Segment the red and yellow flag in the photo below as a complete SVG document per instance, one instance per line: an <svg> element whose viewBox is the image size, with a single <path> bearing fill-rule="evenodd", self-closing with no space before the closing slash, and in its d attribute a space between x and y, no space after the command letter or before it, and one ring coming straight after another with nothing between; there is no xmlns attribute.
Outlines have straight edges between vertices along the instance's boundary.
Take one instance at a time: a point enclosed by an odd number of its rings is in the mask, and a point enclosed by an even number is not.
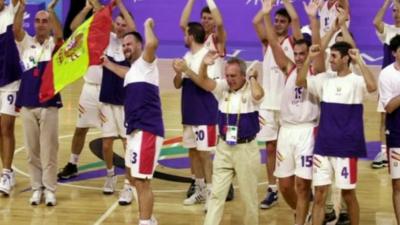
<svg viewBox="0 0 400 225"><path fill-rule="evenodd" d="M91 17L75 30L73 34L69 38L58 50L54 55L50 63L48 64L42 77L42 81L40 89L39 98L40 102L44 102L50 99L65 87L83 76L90 65L97 65L101 64L101 59L100 59L109 43L109 38L112 27L112 16L111 12L112 8L112 3L109 6L105 7Z"/></svg>

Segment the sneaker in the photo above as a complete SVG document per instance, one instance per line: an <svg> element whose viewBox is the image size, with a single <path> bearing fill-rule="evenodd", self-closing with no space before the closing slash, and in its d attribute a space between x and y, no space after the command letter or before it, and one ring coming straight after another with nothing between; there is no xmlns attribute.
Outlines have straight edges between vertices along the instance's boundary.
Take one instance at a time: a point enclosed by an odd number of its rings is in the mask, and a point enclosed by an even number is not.
<svg viewBox="0 0 400 225"><path fill-rule="evenodd" d="M386 152L382 152L382 151L378 153L375 157L371 165L372 168L376 169L386 167L388 166L388 161Z"/></svg>
<svg viewBox="0 0 400 225"><path fill-rule="evenodd" d="M40 204L43 192L41 189L37 189L39 190L34 190L31 197L29 201L31 205L38 205Z"/></svg>
<svg viewBox="0 0 400 225"><path fill-rule="evenodd" d="M334 209L329 213L325 213L324 221L324 225L325 224L329 222L333 222L332 221L336 220L336 213Z"/></svg>
<svg viewBox="0 0 400 225"><path fill-rule="evenodd" d="M260 208L263 209L268 209L272 207L277 204L278 200L278 191L273 192L271 188L268 188L267 193L265 198L260 204Z"/></svg>
<svg viewBox="0 0 400 225"><path fill-rule="evenodd" d="M192 179L191 183L186 193L186 197L188 198L194 194L195 192L195 181L196 180Z"/></svg>
<svg viewBox="0 0 400 225"><path fill-rule="evenodd" d="M195 189L197 189L195 193L191 196L183 201L183 204L186 205L190 205L199 204L205 202L205 201L207 197L206 195L207 195L205 190L201 190L197 188Z"/></svg>
<svg viewBox="0 0 400 225"><path fill-rule="evenodd" d="M133 199L133 191L131 186L129 185L124 185L124 187L122 191L120 192L119 201L118 199L119 205L123 206L131 204L131 203Z"/></svg>
<svg viewBox="0 0 400 225"><path fill-rule="evenodd" d="M61 180L66 180L77 176L78 174L78 170L77 165L70 163L68 163L62 170L62 171L57 174L58 178Z"/></svg>
<svg viewBox="0 0 400 225"><path fill-rule="evenodd" d="M115 175L113 176L106 176L105 185L104 183L103 192L105 195L110 195L114 193L117 181L117 177Z"/></svg>
<svg viewBox="0 0 400 225"><path fill-rule="evenodd" d="M10 173L4 173L1 175L0 182L0 192L6 196L8 196L9 195L11 190L13 186L13 181L12 176L14 176ZM14 182L15 184L15 180L14 178Z"/></svg>
<svg viewBox="0 0 400 225"><path fill-rule="evenodd" d="M56 197L54 192L46 189L44 192L45 200L46 207L47 206L55 206L56 204Z"/></svg>
<svg viewBox="0 0 400 225"><path fill-rule="evenodd" d="M350 225L350 223L349 216L347 212L343 212L339 214L339 217L337 223L336 221L336 225Z"/></svg>
<svg viewBox="0 0 400 225"><path fill-rule="evenodd" d="M232 184L231 183L229 191L226 198L226 201L232 201L234 198L234 189Z"/></svg>

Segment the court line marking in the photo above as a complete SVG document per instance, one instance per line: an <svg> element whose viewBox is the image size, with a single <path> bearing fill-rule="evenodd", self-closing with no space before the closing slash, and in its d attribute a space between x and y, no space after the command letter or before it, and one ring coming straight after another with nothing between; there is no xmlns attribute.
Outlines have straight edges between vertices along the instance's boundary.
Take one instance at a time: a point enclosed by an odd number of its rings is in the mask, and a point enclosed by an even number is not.
<svg viewBox="0 0 400 225"><path fill-rule="evenodd" d="M119 205L118 200L112 205L112 206L108 208L106 212L93 224L95 225L99 225L106 220L117 207Z"/></svg>
<svg viewBox="0 0 400 225"><path fill-rule="evenodd" d="M85 186L67 183L59 183L58 181L57 185L67 187L83 189L90 190L96 190L100 191L104 190L101 187ZM186 192L186 190L179 190L175 189L177 190L153 190L154 193L179 193ZM11 167L18 173L24 176L29 178L30 176L29 174L21 170L15 166ZM67 134L69 135L65 135L59 136L59 140L61 140L67 138L73 137L73 134ZM25 147L23 146L16 149L14 155L16 155L22 151ZM91 135L99 134L102 132L100 131L93 131L86 134ZM180 129L171 128L169 129L164 129L167 131L173 131L182 130ZM265 185L269 182L262 182L257 185L259 186ZM122 189L116 189L116 191L120 191ZM235 190L238 187L234 186Z"/></svg>

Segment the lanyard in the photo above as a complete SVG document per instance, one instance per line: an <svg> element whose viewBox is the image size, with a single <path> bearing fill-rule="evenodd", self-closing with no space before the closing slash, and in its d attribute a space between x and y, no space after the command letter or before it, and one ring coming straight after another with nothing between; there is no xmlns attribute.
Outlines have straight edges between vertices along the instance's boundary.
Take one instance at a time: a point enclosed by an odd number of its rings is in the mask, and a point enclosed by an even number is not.
<svg viewBox="0 0 400 225"><path fill-rule="evenodd" d="M237 115L238 115L236 121L235 125L239 130L239 124L241 112L241 108L243 96L243 94L246 90L248 85L247 81L244 88L241 92L240 90L241 94L239 100L240 100L239 105L239 107ZM231 92L230 92L227 99L228 103L227 104L227 109L226 122L226 126L229 126L229 118L230 104L231 96Z"/></svg>

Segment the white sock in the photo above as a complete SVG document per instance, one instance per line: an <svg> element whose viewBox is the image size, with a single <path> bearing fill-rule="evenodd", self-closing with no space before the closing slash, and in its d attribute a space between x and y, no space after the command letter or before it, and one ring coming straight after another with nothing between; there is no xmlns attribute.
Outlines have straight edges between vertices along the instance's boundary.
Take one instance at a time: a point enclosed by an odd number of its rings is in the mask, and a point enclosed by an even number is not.
<svg viewBox="0 0 400 225"><path fill-rule="evenodd" d="M381 144L381 152L386 153L387 148L386 144Z"/></svg>
<svg viewBox="0 0 400 225"><path fill-rule="evenodd" d="M75 165L77 165L79 160L79 154L71 154L69 162Z"/></svg>
<svg viewBox="0 0 400 225"><path fill-rule="evenodd" d="M2 171L3 174L11 174L13 172L12 169L9 169L3 168Z"/></svg>
<svg viewBox="0 0 400 225"><path fill-rule="evenodd" d="M274 185L268 185L268 187L272 189L273 192L275 192L279 189L278 188L276 184Z"/></svg>
<svg viewBox="0 0 400 225"><path fill-rule="evenodd" d="M114 176L115 175L114 166L110 169L107 169L107 176Z"/></svg>
<svg viewBox="0 0 400 225"><path fill-rule="evenodd" d="M204 178L196 178L195 180L195 184L199 186L201 190L205 188L206 186Z"/></svg>
<svg viewBox="0 0 400 225"><path fill-rule="evenodd" d="M139 220L139 225L151 225L151 220Z"/></svg>

